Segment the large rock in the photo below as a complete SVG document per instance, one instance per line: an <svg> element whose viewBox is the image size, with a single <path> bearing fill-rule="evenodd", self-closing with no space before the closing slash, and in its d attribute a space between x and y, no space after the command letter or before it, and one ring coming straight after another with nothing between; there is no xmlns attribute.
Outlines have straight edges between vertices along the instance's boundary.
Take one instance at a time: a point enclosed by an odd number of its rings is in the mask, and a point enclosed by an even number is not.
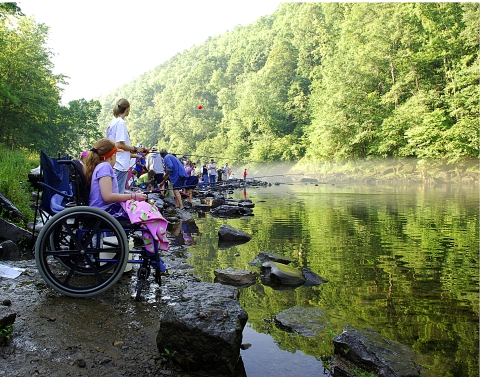
<svg viewBox="0 0 480 377"><path fill-rule="evenodd" d="M21 253L18 247L14 242L10 240L7 240L1 243L0 244L0 259L7 260L20 260L21 256Z"/></svg>
<svg viewBox="0 0 480 377"><path fill-rule="evenodd" d="M23 229L13 224L12 224L1 218L0 219L0 238L13 241L13 242L17 242L21 241L25 239L29 239L33 236L30 232Z"/></svg>
<svg viewBox="0 0 480 377"><path fill-rule="evenodd" d="M169 309L161 318L160 327L157 337L157 347L162 354L167 350L171 356L172 361L186 371L204 373L210 376L232 376L240 356L240 347L242 340L242 332L248 318L247 313L243 310L238 302L239 291L235 287L211 283L192 283L183 292L182 301Z"/></svg>
<svg viewBox="0 0 480 377"><path fill-rule="evenodd" d="M251 215L252 213L251 209L249 208L230 205L221 205L211 210L211 214L216 217L227 218L233 218L243 216Z"/></svg>
<svg viewBox="0 0 480 377"><path fill-rule="evenodd" d="M304 285L307 286L313 286L320 285L320 284L328 282L328 280L320 276L309 269L305 268L302 268L301 271L302 271L302 275L305 277L306 281Z"/></svg>
<svg viewBox="0 0 480 377"><path fill-rule="evenodd" d="M250 200L243 200L238 202L238 206L241 207L250 208L254 208L255 206L255 204Z"/></svg>
<svg viewBox="0 0 480 377"><path fill-rule="evenodd" d="M364 329L358 330L347 326L342 333L337 336L333 341L334 345L334 356L331 363L334 369L334 376L353 376L357 375L359 369L369 373L373 373L378 377L415 377L420 376L422 367L415 362L416 355L407 347L395 341L385 339L382 336L371 329Z"/></svg>
<svg viewBox="0 0 480 377"><path fill-rule="evenodd" d="M254 265L255 266L264 262L270 261L277 262L284 264L288 264L294 261L292 258L271 252L265 251L261 251L257 256L252 262L249 262L250 265Z"/></svg>
<svg viewBox="0 0 480 377"><path fill-rule="evenodd" d="M221 225L218 231L219 241L224 242L245 242L249 241L252 237L250 234L234 228L233 227L226 224L222 224L224 225Z"/></svg>
<svg viewBox="0 0 480 377"><path fill-rule="evenodd" d="M246 287L252 285L256 283L256 279L259 274L251 271L245 270L236 270L232 268L225 269L218 269L214 271L215 277L215 282L230 285L242 287Z"/></svg>
<svg viewBox="0 0 480 377"><path fill-rule="evenodd" d="M292 307L276 315L275 319L275 323L278 328L294 333L300 334L307 337L314 337L319 335L323 331L324 331L328 323L324 317L324 313L317 308L297 307Z"/></svg>
<svg viewBox="0 0 480 377"><path fill-rule="evenodd" d="M7 199L4 195L0 193L0 211L2 215L4 218L21 220L25 222L27 221L27 219L25 215L24 215L14 206L12 202Z"/></svg>
<svg viewBox="0 0 480 377"><path fill-rule="evenodd" d="M263 284L265 285L277 287L285 286L290 287L294 287L302 285L307 281L300 270L291 266L275 262L264 262L261 267L261 279Z"/></svg>

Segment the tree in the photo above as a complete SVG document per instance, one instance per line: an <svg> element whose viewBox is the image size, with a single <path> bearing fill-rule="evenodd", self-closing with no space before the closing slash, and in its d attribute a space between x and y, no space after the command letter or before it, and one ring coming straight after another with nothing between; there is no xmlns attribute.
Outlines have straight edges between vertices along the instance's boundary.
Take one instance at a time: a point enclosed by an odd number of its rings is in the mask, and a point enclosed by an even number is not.
<svg viewBox="0 0 480 377"><path fill-rule="evenodd" d="M21 146L34 148L38 142L55 138L55 133L51 133L48 128L55 120L58 112L59 92L57 84L63 81L63 76L56 76L52 74L51 53L45 46L49 28L42 24L36 24L31 18L19 17L17 18L7 18L0 20L0 141L12 146Z"/></svg>

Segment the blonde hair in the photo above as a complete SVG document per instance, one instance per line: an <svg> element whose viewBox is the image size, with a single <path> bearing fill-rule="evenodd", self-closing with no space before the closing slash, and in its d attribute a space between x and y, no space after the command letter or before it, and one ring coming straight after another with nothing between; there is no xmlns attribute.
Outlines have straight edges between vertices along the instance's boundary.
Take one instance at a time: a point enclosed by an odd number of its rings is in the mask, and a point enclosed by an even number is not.
<svg viewBox="0 0 480 377"><path fill-rule="evenodd" d="M114 149L116 145L110 140L106 138L102 138L96 142L93 147L89 152L86 158L84 165L84 174L86 179L87 185L90 189L93 172L96 166L103 161L100 157L108 153Z"/></svg>
<svg viewBox="0 0 480 377"><path fill-rule="evenodd" d="M123 98L118 100L113 110L113 113L115 117L117 117L125 112L130 106L130 104L128 100Z"/></svg>

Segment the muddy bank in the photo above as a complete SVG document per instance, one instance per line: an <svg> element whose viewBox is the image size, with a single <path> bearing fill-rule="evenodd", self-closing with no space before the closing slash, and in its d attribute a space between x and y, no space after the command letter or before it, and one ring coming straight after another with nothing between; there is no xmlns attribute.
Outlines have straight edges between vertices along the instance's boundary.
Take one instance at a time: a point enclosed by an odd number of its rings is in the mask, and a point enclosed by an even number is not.
<svg viewBox="0 0 480 377"><path fill-rule="evenodd" d="M184 249L171 250L164 260L172 267L170 276L162 277L162 286L159 287L150 276L150 288L145 292L143 301L133 300L136 279L135 271L125 273L117 284L108 291L89 299L78 299L62 296L46 285L38 272L33 259L18 261L3 261L8 265L26 269L21 275L14 279L0 278L0 303L6 300L12 302L10 306L0 305L0 314L13 312L17 314L12 335L12 340L9 346L0 348L0 376L143 376L187 376L180 371L176 371L168 357L168 350L161 352L157 349L155 340L159 326L159 319L163 311L177 300L185 287L191 282L198 280L191 275L182 260L173 253L182 254Z"/></svg>

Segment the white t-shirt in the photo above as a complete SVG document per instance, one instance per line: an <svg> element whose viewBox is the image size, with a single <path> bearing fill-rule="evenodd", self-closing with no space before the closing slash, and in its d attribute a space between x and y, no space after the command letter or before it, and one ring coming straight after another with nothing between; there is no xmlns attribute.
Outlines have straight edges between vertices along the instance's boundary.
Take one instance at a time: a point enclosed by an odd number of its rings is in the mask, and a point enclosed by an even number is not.
<svg viewBox="0 0 480 377"><path fill-rule="evenodd" d="M122 142L129 146L130 142L129 135L127 131L125 119L118 117L112 119L107 128L106 133L106 137L112 141L117 142ZM124 152L117 152L116 157L116 162L114 168L120 171L127 171L130 167L130 154L129 150Z"/></svg>
<svg viewBox="0 0 480 377"><path fill-rule="evenodd" d="M216 164L215 162L208 164L209 175L213 175L215 176L217 175L216 168Z"/></svg>

